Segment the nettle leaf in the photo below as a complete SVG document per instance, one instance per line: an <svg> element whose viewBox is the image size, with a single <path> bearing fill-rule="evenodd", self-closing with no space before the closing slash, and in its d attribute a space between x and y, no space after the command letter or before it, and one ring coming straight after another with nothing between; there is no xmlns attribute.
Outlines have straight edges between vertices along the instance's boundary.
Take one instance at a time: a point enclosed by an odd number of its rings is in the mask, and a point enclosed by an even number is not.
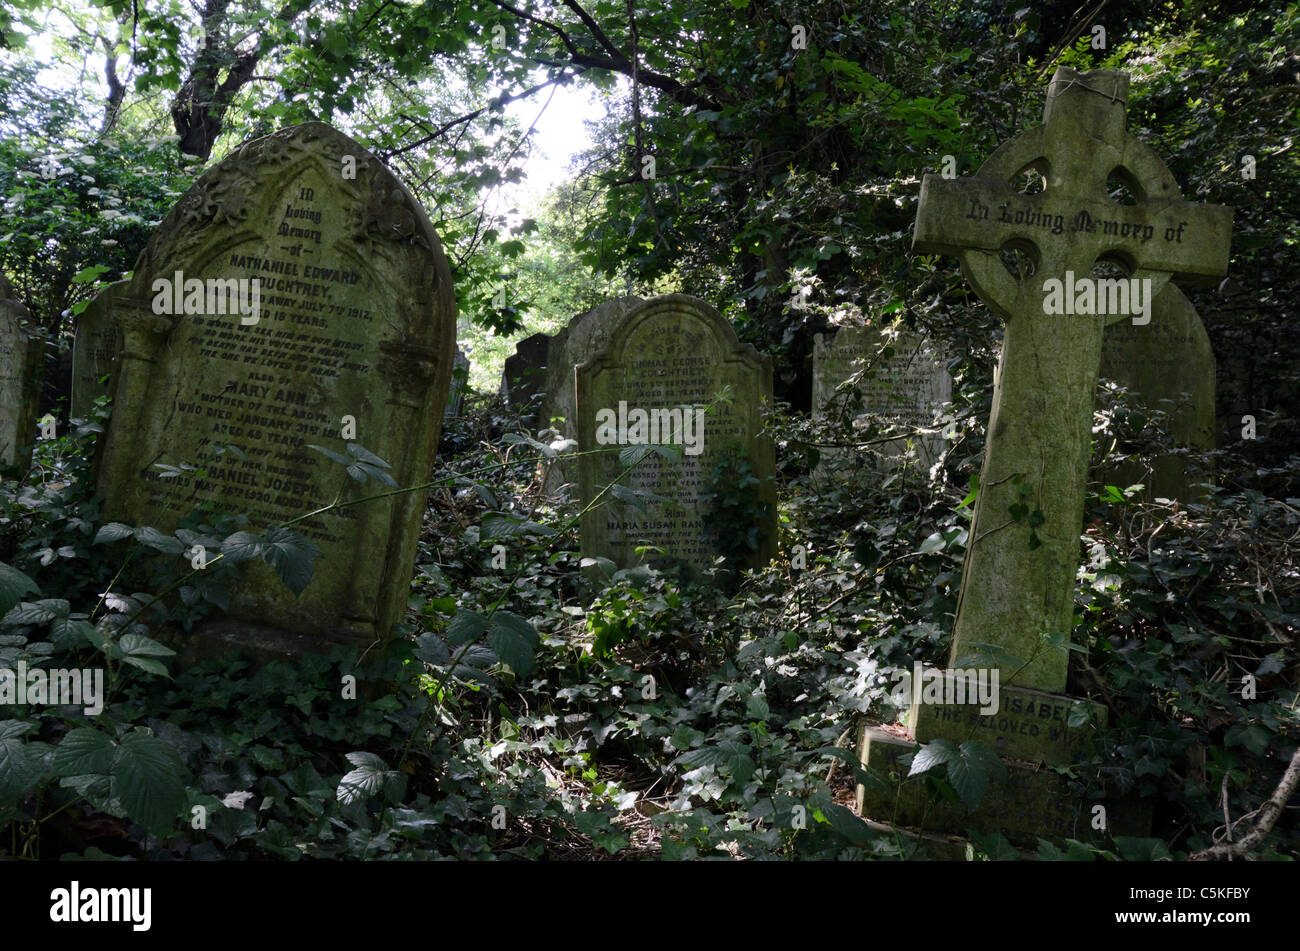
<svg viewBox="0 0 1300 951"><path fill-rule="evenodd" d="M384 460L357 443L353 442L349 442L347 446L347 451L356 459L361 462L384 469L388 469L392 466Z"/></svg>
<svg viewBox="0 0 1300 951"><path fill-rule="evenodd" d="M153 527L145 526L136 530L135 535L138 541L147 546L163 553L173 555L179 555L186 550L184 545L178 538L164 535Z"/></svg>
<svg viewBox="0 0 1300 951"><path fill-rule="evenodd" d="M77 728L70 731L59 744L55 750L52 762L54 774L59 777L80 776L90 774L108 775L112 768L116 745L110 737L98 730L87 728Z"/></svg>
<svg viewBox="0 0 1300 951"><path fill-rule="evenodd" d="M520 676L527 675L535 669L535 652L539 639L535 629L530 622L510 612L498 611L492 616L487 635L487 641L499 658Z"/></svg>
<svg viewBox="0 0 1300 951"><path fill-rule="evenodd" d="M435 634L425 633L418 638L416 647L413 653L416 658L437 667L444 667L450 663L451 655L446 642Z"/></svg>
<svg viewBox="0 0 1300 951"><path fill-rule="evenodd" d="M610 491L613 496L621 501L634 507L643 513L647 512L647 507L645 501L635 492L631 489L621 484L616 483L610 486Z"/></svg>
<svg viewBox="0 0 1300 951"><path fill-rule="evenodd" d="M34 625L46 623L67 616L71 608L67 601L59 599L48 599L36 602L22 602L6 613L0 623L11 625Z"/></svg>
<svg viewBox="0 0 1300 951"><path fill-rule="evenodd" d="M968 808L973 809L977 807L985 794L991 774L1005 777L1005 768L992 749L976 741L965 741L959 749L958 755L948 760L948 775L951 785Z"/></svg>
<svg viewBox="0 0 1300 951"><path fill-rule="evenodd" d="M949 762L959 756L957 748L951 741L944 739L935 739L915 753L908 777L918 775L926 772L935 767Z"/></svg>
<svg viewBox="0 0 1300 951"><path fill-rule="evenodd" d="M122 738L118 746L110 774L110 795L120 801L129 818L153 832L163 833L173 826L182 811L185 801L185 767L172 747L146 731L137 728Z"/></svg>
<svg viewBox="0 0 1300 951"><path fill-rule="evenodd" d="M275 569L289 589L299 596L309 583L314 571L314 560L322 556L321 550L308 538L300 533L281 526L275 526L267 531L261 553L262 558Z"/></svg>
<svg viewBox="0 0 1300 951"><path fill-rule="evenodd" d="M116 541L134 536L135 530L131 527L121 523L111 522L100 527L91 544L97 544Z"/></svg>
<svg viewBox="0 0 1300 951"><path fill-rule="evenodd" d="M117 642L118 649L125 662L145 671L170 678L170 673L164 664L155 658L174 656L176 652L145 635L130 633L123 635Z"/></svg>
<svg viewBox="0 0 1300 951"><path fill-rule="evenodd" d="M339 803L344 806L361 801L385 791L400 799L405 787L405 775L396 771L389 770L384 760L375 754L363 751L345 754L347 759L355 768L342 777L336 791L336 796Z"/></svg>
<svg viewBox="0 0 1300 951"><path fill-rule="evenodd" d="M24 721L16 720L8 720L0 721L0 739L17 738L22 737L36 728L36 724Z"/></svg>
<svg viewBox="0 0 1300 951"><path fill-rule="evenodd" d="M333 461L342 464L348 464L349 460L342 455L324 447L312 444L307 444L307 448L314 450L323 454Z"/></svg>
<svg viewBox="0 0 1300 951"><path fill-rule="evenodd" d="M526 534L534 534L542 536L552 536L558 533L555 528L532 521L498 514L494 514L484 517L479 539L486 541L495 538L508 537Z"/></svg>
<svg viewBox="0 0 1300 951"><path fill-rule="evenodd" d="M22 572L0 561L0 615L5 614L19 602L24 594L31 593L40 594L39 588L33 580Z"/></svg>
<svg viewBox="0 0 1300 951"><path fill-rule="evenodd" d="M868 825L851 810L844 806L831 802L827 802L816 809L814 817L829 824L832 829L856 845L868 845L872 840L872 831Z"/></svg>
<svg viewBox="0 0 1300 951"><path fill-rule="evenodd" d="M632 444L621 450L619 454L619 464L625 468L630 468L639 464L645 457L651 453L653 447L649 444Z"/></svg>
<svg viewBox="0 0 1300 951"><path fill-rule="evenodd" d="M246 531L240 531L229 536L222 542L221 547L222 554L225 560L235 564L258 557L262 554L264 546L261 538L254 533Z"/></svg>
<svg viewBox="0 0 1300 951"><path fill-rule="evenodd" d="M454 647L476 640L489 628L489 618L469 609L462 609L453 618L447 630L445 637L448 644Z"/></svg>
<svg viewBox="0 0 1300 951"><path fill-rule="evenodd" d="M41 759L18 737L0 735L0 805L10 804L25 797L41 778L44 771Z"/></svg>
<svg viewBox="0 0 1300 951"><path fill-rule="evenodd" d="M365 483L368 477L373 478L385 485L393 488L397 488L397 482L384 470L366 462L356 461L349 465L346 470L348 475L359 483Z"/></svg>

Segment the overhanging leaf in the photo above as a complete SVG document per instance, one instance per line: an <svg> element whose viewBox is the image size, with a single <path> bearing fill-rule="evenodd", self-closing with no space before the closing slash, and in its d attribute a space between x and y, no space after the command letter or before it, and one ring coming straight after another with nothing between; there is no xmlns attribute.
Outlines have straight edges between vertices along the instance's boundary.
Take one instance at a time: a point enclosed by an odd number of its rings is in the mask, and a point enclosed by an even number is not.
<svg viewBox="0 0 1300 951"><path fill-rule="evenodd" d="M33 593L40 594L39 589L33 579L17 569L0 561L0 616L4 615L19 602L24 594Z"/></svg>
<svg viewBox="0 0 1300 951"><path fill-rule="evenodd" d="M138 728L122 738L117 750L110 776L110 795L119 800L129 817L152 832L163 833L176 823L184 806L185 790L184 780L185 767L173 749L167 743Z"/></svg>
<svg viewBox="0 0 1300 951"><path fill-rule="evenodd" d="M314 560L322 556L321 550L308 538L302 534L282 526L274 526L266 532L261 553L262 558L275 569L289 589L299 596L311 580L314 570Z"/></svg>
<svg viewBox="0 0 1300 951"><path fill-rule="evenodd" d="M532 624L518 616L506 611L498 611L492 616L486 639L500 659L519 675L527 675L535 669L535 650L538 643L538 636Z"/></svg>

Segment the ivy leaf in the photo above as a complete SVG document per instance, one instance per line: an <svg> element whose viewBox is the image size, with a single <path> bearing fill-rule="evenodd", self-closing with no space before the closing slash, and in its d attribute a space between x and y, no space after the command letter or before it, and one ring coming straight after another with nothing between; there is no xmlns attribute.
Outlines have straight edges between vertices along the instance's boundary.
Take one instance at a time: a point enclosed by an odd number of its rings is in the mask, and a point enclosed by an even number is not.
<svg viewBox="0 0 1300 951"><path fill-rule="evenodd" d="M530 622L510 612L498 611L492 616L487 635L487 641L499 658L520 676L527 675L535 669L535 652L538 642L538 635Z"/></svg>
<svg viewBox="0 0 1300 951"><path fill-rule="evenodd" d="M25 574L5 563L0 562L0 616L7 614L10 609L20 602L23 595L29 593L40 594L39 589L35 582Z"/></svg>
<svg viewBox="0 0 1300 951"><path fill-rule="evenodd" d="M171 746L146 731L138 728L123 737L117 749L110 776L110 795L120 801L128 817L153 832L161 834L173 826L182 811L185 798L185 767Z"/></svg>
<svg viewBox="0 0 1300 951"><path fill-rule="evenodd" d="M936 532L928 536L919 548L919 553L923 554L936 552L943 550L945 543L944 537L940 533Z"/></svg>
<svg viewBox="0 0 1300 951"><path fill-rule="evenodd" d="M261 551L261 556L279 575L289 589L296 595L300 595L310 582L314 571L314 560L322 556L321 550L308 538L300 533L281 526L274 526L267 531Z"/></svg>
<svg viewBox="0 0 1300 951"><path fill-rule="evenodd" d="M1266 656L1257 668L1255 672L1256 676L1264 676L1276 673L1280 673L1284 668L1284 655L1282 651L1277 651Z"/></svg>

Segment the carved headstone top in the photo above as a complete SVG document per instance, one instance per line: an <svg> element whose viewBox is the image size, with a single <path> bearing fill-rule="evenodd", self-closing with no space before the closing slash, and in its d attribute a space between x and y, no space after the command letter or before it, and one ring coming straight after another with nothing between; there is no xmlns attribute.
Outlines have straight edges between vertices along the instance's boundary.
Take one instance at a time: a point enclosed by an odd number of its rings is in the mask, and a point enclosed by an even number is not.
<svg viewBox="0 0 1300 951"><path fill-rule="evenodd" d="M1127 75L1113 71L1080 72L1062 67L1050 83L1042 124L1001 145L973 177L950 180L928 173L923 180L913 249L954 254L983 301L1007 320L952 645L951 663L973 655L973 644L994 644L1021 662L997 664L1019 686L1058 692L1066 686L1067 654L1043 636L1069 637L1095 396L1104 325L1118 320L1149 321L1152 302L1171 278L1205 279L1226 273L1232 209L1184 202L1174 177L1153 151L1126 131ZM1022 174L1039 172L1046 186L1034 195L1017 189ZM1133 205L1112 200L1107 182L1119 178L1134 197ZM1112 265L1125 271L1124 280L1093 277L1094 266ZM1013 274L999 254L1018 251L1026 264Z"/></svg>
<svg viewBox="0 0 1300 951"><path fill-rule="evenodd" d="M584 555L606 557L622 568L653 559L636 552L638 545L656 546L666 556L701 568L713 564L721 542L745 550L746 561L764 563L775 554L774 448L762 434L761 406L772 401L772 359L739 342L729 323L709 304L684 294L652 298L630 309L617 320L602 350L577 368L577 427L580 452L579 479L583 504L602 501L584 515L581 530ZM722 540L707 531L710 508L703 496L718 468L735 475L748 465L754 480L731 491L751 492L750 509ZM630 445L676 445L680 463L651 451L625 476L619 453ZM648 493L643 507L629 498L628 491Z"/></svg>
<svg viewBox="0 0 1300 951"><path fill-rule="evenodd" d="M356 485L340 465L307 446L315 444L347 458L349 444L360 446L391 464L390 476L402 487L422 483L433 466L454 353L455 303L449 268L425 212L397 178L361 146L328 125L308 122L247 143L202 175L158 228L136 264L132 280L112 308L120 339L112 385L113 414L97 477L108 518L169 532L190 516L210 522L222 513L246 514L255 529L266 529L343 498L377 494L378 482ZM264 563L248 562L230 600L230 640L254 641L253 626L270 626L306 650L334 641L385 639L406 605L424 494L413 492L337 509L294 525L322 551L309 583L295 596Z"/></svg>

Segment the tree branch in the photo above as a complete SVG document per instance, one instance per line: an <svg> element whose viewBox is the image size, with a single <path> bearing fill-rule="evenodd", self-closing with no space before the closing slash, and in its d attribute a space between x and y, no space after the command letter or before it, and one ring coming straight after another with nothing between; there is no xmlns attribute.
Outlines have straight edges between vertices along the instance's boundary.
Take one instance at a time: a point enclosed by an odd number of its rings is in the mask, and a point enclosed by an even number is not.
<svg viewBox="0 0 1300 951"><path fill-rule="evenodd" d="M379 157L383 160L409 152L438 138L457 125L470 122L490 109L491 103L480 108L451 120L438 127L422 138L401 147L379 153ZM566 75L580 75L586 69L578 69L570 74L563 73L519 93L503 96L492 101L503 106L508 103L527 97L566 78Z"/></svg>
<svg viewBox="0 0 1300 951"><path fill-rule="evenodd" d="M506 0L489 0L497 7L523 19L549 30L559 37L570 55L570 64L585 69L601 69L631 77L632 61L616 48L590 15L569 0L565 0L566 5L577 13L589 30L600 48L611 52L611 56L599 56L580 51L567 31L559 25L536 17L514 6ZM693 91L696 84L686 85L671 77L638 67L639 82L663 92L681 104L701 108L717 108L716 102Z"/></svg>
<svg viewBox="0 0 1300 951"><path fill-rule="evenodd" d="M1296 748L1277 788L1272 795L1256 812L1257 818L1254 828L1238 841L1221 843L1189 855L1189 860L1230 860L1243 856L1262 843L1277 821L1300 780L1300 747ZM1231 836L1231 826L1227 826L1226 834Z"/></svg>

